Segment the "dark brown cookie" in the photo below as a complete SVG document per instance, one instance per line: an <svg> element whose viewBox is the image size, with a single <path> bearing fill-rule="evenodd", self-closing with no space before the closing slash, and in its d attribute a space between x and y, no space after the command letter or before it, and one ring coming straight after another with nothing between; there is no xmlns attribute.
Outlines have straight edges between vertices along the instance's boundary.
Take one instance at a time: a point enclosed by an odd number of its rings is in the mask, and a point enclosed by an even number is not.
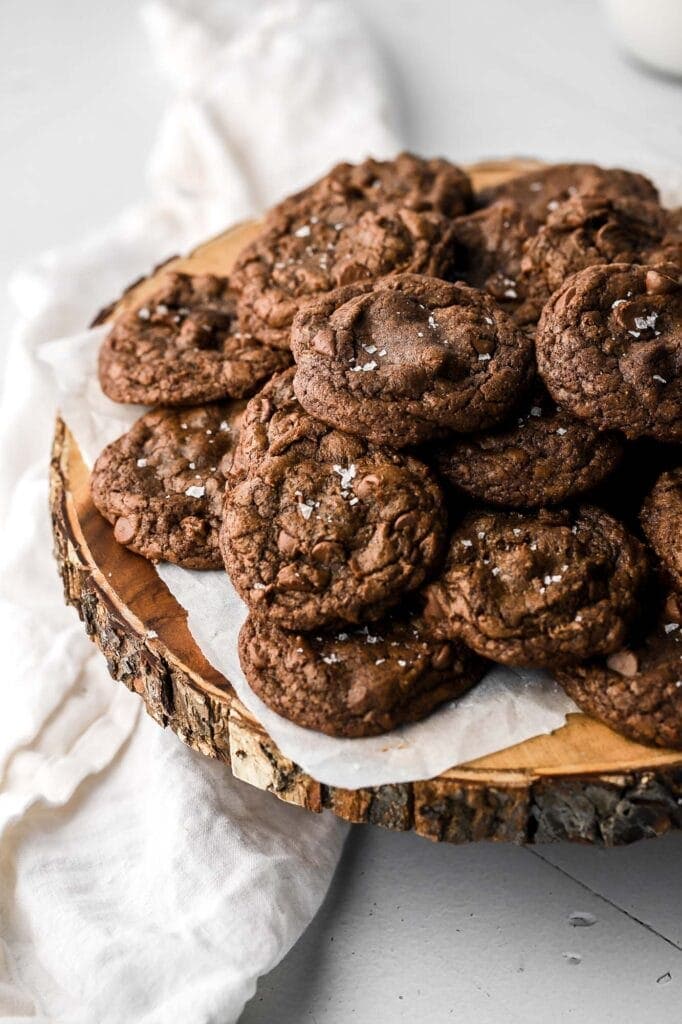
<svg viewBox="0 0 682 1024"><path fill-rule="evenodd" d="M497 505L524 508L542 507L563 502L596 486L614 470L622 457L623 444L618 434L599 432L584 421L579 420L559 409L544 390L536 389L535 395L502 428L449 440L437 449L435 463L440 472L455 486L480 501Z"/></svg>
<svg viewBox="0 0 682 1024"><path fill-rule="evenodd" d="M438 581L429 586L428 620L445 635L461 639L480 654L505 664L549 667L616 650L622 644L647 567L643 547L614 519L597 507L585 506L574 512L544 510L534 514L481 512L469 514L453 535L444 572Z"/></svg>
<svg viewBox="0 0 682 1024"><path fill-rule="evenodd" d="M561 287L566 277L586 267L617 262L625 263L642 262L651 248L662 241L664 226L664 213L658 204L628 197L608 199L601 196L578 195L552 208L544 224L525 242L520 267L518 287L521 294L534 301L539 312L552 293Z"/></svg>
<svg viewBox="0 0 682 1024"><path fill-rule="evenodd" d="M265 457L227 492L221 540L225 565L235 587L250 607L287 629L311 629L321 625L376 619L405 592L420 586L442 552L445 513L441 491L426 466L410 457L370 449L358 439L338 433L336 449L340 462L326 461L319 451L294 449L283 455Z"/></svg>
<svg viewBox="0 0 682 1024"><path fill-rule="evenodd" d="M471 183L467 175L461 168L442 158L425 159L404 151L392 160L382 161L369 158L359 164L340 163L321 179L284 202L289 206L291 202L308 203L313 199L317 203L347 204L359 201L374 204L388 202L419 211L433 210L452 218L469 210L473 202Z"/></svg>
<svg viewBox="0 0 682 1024"><path fill-rule="evenodd" d="M373 279L394 272L410 272L447 276L452 264L452 222L439 212L414 210L388 203L374 207L358 200L349 204L331 208L323 203L282 205L278 216L270 219L263 233L241 253L233 271L233 280L240 293L237 306L240 327L271 346L288 349L291 325L296 313L307 300L343 285Z"/></svg>
<svg viewBox="0 0 682 1024"><path fill-rule="evenodd" d="M682 441L682 288L678 272L671 264L656 268L630 264L589 267L570 277L545 306L536 335L537 366L553 398L570 412L604 430L620 429L629 439L645 435L664 441Z"/></svg>
<svg viewBox="0 0 682 1024"><path fill-rule="evenodd" d="M434 640L420 619L402 612L371 625L342 631L327 629L320 633L289 633L266 618L250 615L240 631L239 652L242 668L251 687L270 708L297 724L334 736L356 737L382 734L400 725L422 719L443 702L456 699L480 679L487 663L457 641Z"/></svg>
<svg viewBox="0 0 682 1024"><path fill-rule="evenodd" d="M292 332L292 347L297 366L293 389L306 411L342 430L362 436L373 442L399 448L454 431L471 431L499 422L517 401L532 374L532 343L522 334L489 296L467 286L415 275L393 275L369 285L340 289L310 303L297 315Z"/></svg>
<svg viewBox="0 0 682 1024"><path fill-rule="evenodd" d="M238 442L230 474L233 479L242 478L252 472L267 455L278 456L295 452L300 456L316 457L326 462L339 463L350 454L365 454L366 444L358 439L352 445L348 435L311 416L303 409L294 393L293 385L295 368L293 367L272 378L259 393L249 400L241 422Z"/></svg>
<svg viewBox="0 0 682 1024"><path fill-rule="evenodd" d="M486 205L502 198L511 199L517 203L539 224L543 223L549 210L556 204L577 195L595 194L607 198L629 197L658 203L658 192L652 182L643 175L621 169L606 169L593 164L555 164L521 175L483 192L479 198Z"/></svg>
<svg viewBox="0 0 682 1024"><path fill-rule="evenodd" d="M602 721L617 731L639 742L674 748L682 748L682 614L672 601L673 609L664 610L658 622L640 639L610 655L558 670L555 676L566 692L584 712Z"/></svg>
<svg viewBox="0 0 682 1024"><path fill-rule="evenodd" d="M661 475L644 503L641 514L641 524L647 538L675 588L682 592L682 466Z"/></svg>
<svg viewBox="0 0 682 1024"><path fill-rule="evenodd" d="M536 322L538 313L535 305L528 307L519 282L524 245L537 229L536 223L520 205L509 199L503 199L470 214L456 218L453 224L453 232L456 243L455 256L456 274L473 286L487 291L517 323L524 326Z"/></svg>
<svg viewBox="0 0 682 1024"><path fill-rule="evenodd" d="M210 275L195 276L179 273L167 273L154 294L144 305L119 316L102 346L99 359L99 376L102 389L108 397L118 402L169 405L185 405L229 397L237 398L249 395L275 372L287 366L290 361L287 355L264 346L236 328L234 295L229 279Z"/></svg>
<svg viewBox="0 0 682 1024"><path fill-rule="evenodd" d="M105 518L113 524L116 540L153 561L169 561L194 569L220 568L222 564L218 534L222 514L223 494L236 441L243 402L225 402L179 410L155 409L142 416L127 433L106 447L95 463L91 477L91 490L94 503Z"/></svg>

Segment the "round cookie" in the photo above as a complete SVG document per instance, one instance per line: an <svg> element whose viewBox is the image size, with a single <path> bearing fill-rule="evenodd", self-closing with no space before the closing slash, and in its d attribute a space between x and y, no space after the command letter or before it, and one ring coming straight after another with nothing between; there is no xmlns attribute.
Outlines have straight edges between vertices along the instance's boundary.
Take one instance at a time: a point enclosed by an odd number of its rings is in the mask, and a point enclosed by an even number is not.
<svg viewBox="0 0 682 1024"><path fill-rule="evenodd" d="M648 541L660 560L674 587L682 593L682 466L661 475L644 503L641 513L641 524Z"/></svg>
<svg viewBox="0 0 682 1024"><path fill-rule="evenodd" d="M608 656L558 670L555 674L558 682L583 711L634 740L663 747L682 748L682 616L673 604L673 611L664 611L660 619L640 640Z"/></svg>
<svg viewBox="0 0 682 1024"><path fill-rule="evenodd" d="M584 196L578 195L552 208L544 224L526 241L521 259L518 287L522 293L535 302L538 313L552 293L560 287L568 276L588 266L618 262L626 263L642 261L649 249L662 240L664 225L663 211L658 205L631 198L609 199L599 196Z"/></svg>
<svg viewBox="0 0 682 1024"><path fill-rule="evenodd" d="M481 193L479 199L486 205L502 198L514 200L531 217L539 224L543 223L549 210L556 204L577 195L595 194L605 198L630 197L655 203L659 200L658 192L652 182L643 175L622 169L606 169L593 164L564 163L551 165L516 177Z"/></svg>
<svg viewBox="0 0 682 1024"><path fill-rule="evenodd" d="M451 539L446 565L440 579L428 587L427 619L444 635L460 639L480 654L507 665L549 667L616 650L622 643L647 566L643 548L615 519L596 507L584 506L577 510L542 510L535 514L476 512L466 517Z"/></svg>
<svg viewBox="0 0 682 1024"><path fill-rule="evenodd" d="M239 654L242 668L252 689L274 711L299 725L334 736L355 737L377 735L425 717L440 704L460 696L481 678L487 663L457 641L434 640L418 617L402 612L365 627L303 634L285 631L267 618L249 615L239 634Z"/></svg>
<svg viewBox="0 0 682 1024"><path fill-rule="evenodd" d="M501 421L528 384L532 371L532 342L521 333L490 297L470 287L416 275L393 275L368 286L341 289L308 304L296 317L292 331L292 348L297 365L294 388L301 405L312 415L345 431L362 436L375 443L399 448L454 431L474 431Z"/></svg>
<svg viewBox="0 0 682 1024"><path fill-rule="evenodd" d="M543 389L500 429L448 440L436 450L435 465L449 482L479 501L502 506L529 508L557 504L595 487L611 473L620 462L624 446L618 434L599 432L584 421L579 420L560 410Z"/></svg>
<svg viewBox="0 0 682 1024"><path fill-rule="evenodd" d="M347 437L344 452L339 433L338 462L325 461L318 452L293 450L281 456L266 456L226 493L221 541L225 565L235 588L250 607L287 629L311 629L321 625L376 619L405 592L419 586L438 560L444 539L445 513L441 491L427 467L411 457L368 449L357 438Z"/></svg>
<svg viewBox="0 0 682 1024"><path fill-rule="evenodd" d="M103 516L113 524L115 540L153 561L169 561L192 569L209 569L222 567L218 533L222 516L223 494L236 441L243 402L226 402L179 410L155 409L142 416L125 435L108 445L95 462L90 482L93 501Z"/></svg>
<svg viewBox="0 0 682 1024"><path fill-rule="evenodd" d="M618 264L590 267L571 276L545 305L535 338L539 372L555 400L575 415L603 430L620 429L629 439L648 435L661 441L682 442L682 289L678 270L671 265L652 267Z"/></svg>
<svg viewBox="0 0 682 1024"><path fill-rule="evenodd" d="M452 262L452 229L450 219L435 211L417 211L393 204L370 206L360 200L331 207L324 200L304 204L282 204L278 214L269 219L262 234L242 252L233 269L233 281L239 292L237 311L241 329L276 348L288 348L291 325L296 313L306 301L340 286L361 281L370 281L385 274L409 271L448 277Z"/></svg>
<svg viewBox="0 0 682 1024"><path fill-rule="evenodd" d="M121 315L102 345L99 357L99 380L104 393L116 402L169 405L186 405L228 397L239 398L252 393L261 383L290 362L286 354L272 350L236 328L234 292L228 279L211 275L194 276L180 273L167 273L153 296L142 306Z"/></svg>
<svg viewBox="0 0 682 1024"><path fill-rule="evenodd" d="M295 202L308 203L313 199L319 202L324 198L328 202L340 201L345 205L359 200L370 203L388 202L419 211L433 210L452 218L466 212L473 204L471 182L463 169L442 158L425 159L404 151L392 160L382 161L370 158L358 164L339 163L325 176L291 198Z"/></svg>
<svg viewBox="0 0 682 1024"><path fill-rule="evenodd" d="M537 321L537 309L527 305L519 283L524 245L537 229L537 225L519 204L509 199L501 199L491 205L455 219L453 223L453 233L457 245L455 258L456 274L473 286L487 291L517 323L524 326Z"/></svg>

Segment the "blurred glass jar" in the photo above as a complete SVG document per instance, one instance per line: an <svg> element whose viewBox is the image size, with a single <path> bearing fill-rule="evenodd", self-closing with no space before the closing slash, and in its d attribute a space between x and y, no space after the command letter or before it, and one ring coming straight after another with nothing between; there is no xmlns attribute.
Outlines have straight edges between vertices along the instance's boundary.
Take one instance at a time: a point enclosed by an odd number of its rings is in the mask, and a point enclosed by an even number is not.
<svg viewBox="0 0 682 1024"><path fill-rule="evenodd" d="M615 35L624 48L640 61L661 72L682 76L682 0L603 0L610 21Z"/></svg>

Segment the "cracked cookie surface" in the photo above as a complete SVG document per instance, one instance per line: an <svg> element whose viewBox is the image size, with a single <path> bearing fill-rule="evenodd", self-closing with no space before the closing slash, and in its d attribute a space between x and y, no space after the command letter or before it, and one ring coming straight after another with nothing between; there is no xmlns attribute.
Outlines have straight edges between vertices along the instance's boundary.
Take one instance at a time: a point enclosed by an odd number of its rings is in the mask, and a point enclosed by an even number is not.
<svg viewBox="0 0 682 1024"><path fill-rule="evenodd" d="M359 200L371 204L388 202L419 211L435 211L451 218L463 213L472 207L473 199L470 179L460 167L443 158L422 158L408 152L403 152L393 159L382 161L370 158L358 164L341 162L320 179L283 202L289 207L292 203L305 204L325 202L329 205L348 204ZM283 203L273 208L278 211Z"/></svg>
<svg viewBox="0 0 682 1024"><path fill-rule="evenodd" d="M272 378L247 404L241 423L238 441L230 475L235 478L242 478L254 470L267 455L278 456L294 452L320 458L324 461L338 463L346 457L365 453L366 445L358 439L353 443L348 435L311 416L303 409L295 395L293 385L295 368L293 367Z"/></svg>
<svg viewBox="0 0 682 1024"><path fill-rule="evenodd" d="M554 399L568 410L602 430L621 430L629 439L648 435L661 441L682 442L682 288L678 270L671 265L652 267L630 264L588 267L569 278L545 306L536 335L538 370Z"/></svg>
<svg viewBox="0 0 682 1024"><path fill-rule="evenodd" d="M439 579L428 587L427 618L444 635L459 638L480 654L507 665L548 667L616 650L623 641L648 564L641 545L620 523L598 508L585 505L577 510L542 510L534 514L491 512L470 513L453 534L444 570Z"/></svg>
<svg viewBox="0 0 682 1024"><path fill-rule="evenodd" d="M483 192L479 198L487 205L501 198L511 199L539 224L543 223L549 211L557 204L577 195L598 195L605 198L630 197L651 202L658 203L658 191L650 180L641 174L617 168L603 168L594 164L566 163L551 165L520 175Z"/></svg>
<svg viewBox="0 0 682 1024"><path fill-rule="evenodd" d="M237 591L250 607L288 629L310 629L323 625L379 618L384 609L397 602L403 593L420 586L440 556L444 539L445 513L441 491L427 467L413 458L369 448L356 438L339 435L335 450L340 462L326 461L318 451L294 449L283 455L265 457L226 494L221 541L226 568Z"/></svg>
<svg viewBox="0 0 682 1024"><path fill-rule="evenodd" d="M335 736L356 737L382 734L402 724L422 719L443 702L459 697L480 679L488 664L458 641L434 640L421 619L405 610L388 615L369 626L300 633L286 631L266 618L249 615L241 630L239 640L240 661L250 686L269 707L299 725Z"/></svg>
<svg viewBox="0 0 682 1024"><path fill-rule="evenodd" d="M618 434L601 432L559 409L546 392L537 389L532 397L502 428L447 440L436 449L435 464L442 475L458 488L480 501L503 506L529 508L561 503L596 486L616 468L622 458L623 444Z"/></svg>
<svg viewBox="0 0 682 1024"><path fill-rule="evenodd" d="M601 196L585 196L577 195L552 208L542 226L525 242L518 275L518 288L528 301L535 304L538 316L552 293L562 286L567 277L589 266L612 263L643 263L649 251L662 241L664 230L664 211L655 203L648 203L630 197L609 199Z"/></svg>
<svg viewBox="0 0 682 1024"><path fill-rule="evenodd" d="M339 197L335 206L316 198L308 204L282 204L277 215L269 219L263 232L239 256L233 269L233 280L238 290L237 313L242 330L277 348L289 348L291 326L296 313L306 301L343 285L372 280L390 273L409 272L448 276L452 263L452 229L450 219L435 211L420 211L389 203L370 205L360 199L346 203Z"/></svg>
<svg viewBox="0 0 682 1024"><path fill-rule="evenodd" d="M470 287L417 275L396 275L356 288L340 289L311 303L296 316L292 333L292 348L297 364L293 387L302 406L311 414L343 430L362 436L375 443L400 448L454 431L471 431L500 422L528 384L532 373L532 345L490 297Z"/></svg>
<svg viewBox="0 0 682 1024"><path fill-rule="evenodd" d="M96 461L91 476L91 491L94 503L104 517L113 524L115 540L153 561L169 561L193 569L221 568L222 564L218 534L222 516L223 494L236 442L244 402L225 402L177 410L157 409L143 415L126 434L105 448Z"/></svg>
<svg viewBox="0 0 682 1024"><path fill-rule="evenodd" d="M169 272L163 276L154 294L143 305L121 315L102 344L99 357L99 377L102 391L116 402L167 405L187 405L229 397L240 398L249 395L275 372L287 366L290 361L286 354L273 351L236 327L234 294L229 279L210 275L197 276Z"/></svg>

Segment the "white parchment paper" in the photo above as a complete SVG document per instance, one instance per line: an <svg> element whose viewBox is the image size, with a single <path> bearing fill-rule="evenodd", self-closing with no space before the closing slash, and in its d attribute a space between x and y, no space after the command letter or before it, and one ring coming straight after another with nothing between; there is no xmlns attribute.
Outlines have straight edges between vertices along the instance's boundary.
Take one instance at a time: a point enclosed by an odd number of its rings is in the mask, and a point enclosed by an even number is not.
<svg viewBox="0 0 682 1024"><path fill-rule="evenodd" d="M237 652L237 636L248 611L223 571L193 572L170 564L160 564L156 570L178 601L187 611L190 630L209 662L229 679L243 702L261 723L283 753L320 781L347 789L428 778L448 768L560 727L575 706L547 673L495 666L477 687L460 699L446 704L428 718L379 737L356 739L337 739L297 726L267 708L249 687L240 668ZM126 406L111 402L100 391L96 373L97 350L108 328L101 327L43 345L42 358L52 366L60 390L62 415L77 439L86 462L91 465L104 446L125 431L144 410L141 406Z"/></svg>

